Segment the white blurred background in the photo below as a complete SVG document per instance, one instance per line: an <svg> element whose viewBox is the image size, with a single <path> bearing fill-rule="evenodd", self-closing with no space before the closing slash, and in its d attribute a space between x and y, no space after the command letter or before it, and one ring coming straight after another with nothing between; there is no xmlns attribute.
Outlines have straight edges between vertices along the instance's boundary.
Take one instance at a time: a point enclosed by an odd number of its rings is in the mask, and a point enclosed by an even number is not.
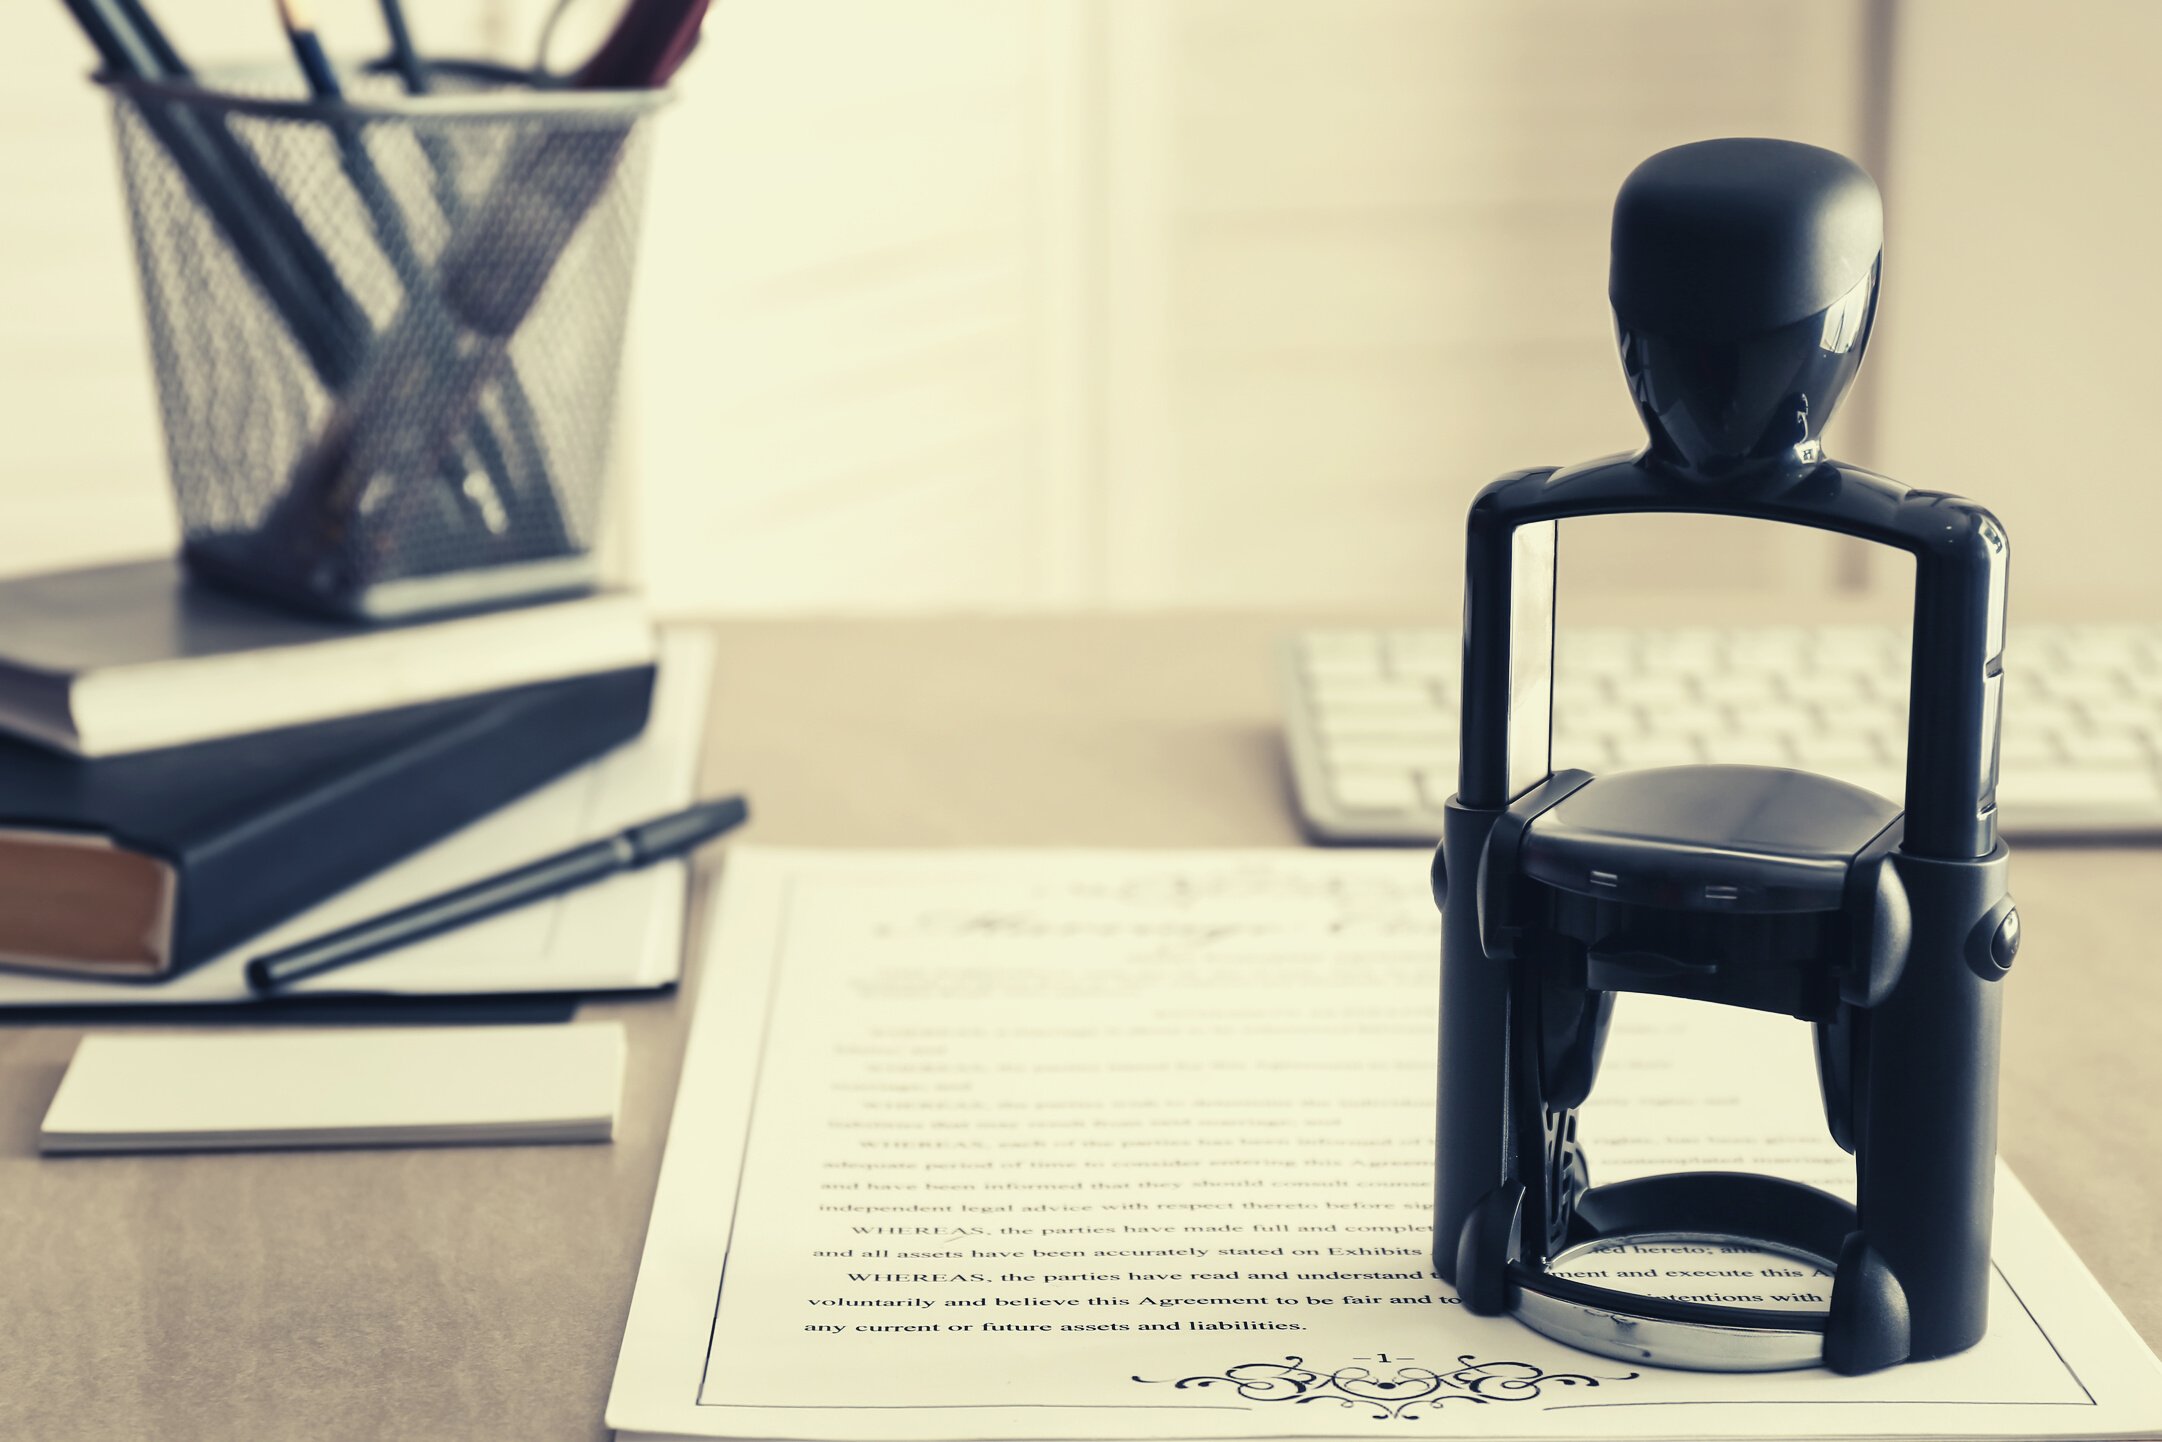
<svg viewBox="0 0 2162 1442"><path fill-rule="evenodd" d="M1787 136L1843 149L1876 172L1889 200L1886 293L1870 364L1829 436L1835 454L1991 503L2013 530L2018 607L2045 614L2162 616L2153 550L2162 512L2150 460L2162 350L2160 6L2143 0L1762 0L719 0L659 140L620 433L616 561L671 612L1188 607L1441 615L1454 611L1464 503L1495 472L1633 448L1640 438L1615 363L1603 286L1608 205L1630 166L1658 147L1725 133ZM177 543L108 121L83 41L57 0L16 0L0 48L0 573L169 549ZM1570 539L1569 577L1603 591L1886 592L1904 568L1827 539L1713 522L1603 522ZM424 50L527 57L542 0L409 0ZM191 59L282 57L271 0L153 0ZM375 53L381 42L373 0L317 0L334 52ZM589 34L610 20L611 0L577 0L571 24Z"/></svg>

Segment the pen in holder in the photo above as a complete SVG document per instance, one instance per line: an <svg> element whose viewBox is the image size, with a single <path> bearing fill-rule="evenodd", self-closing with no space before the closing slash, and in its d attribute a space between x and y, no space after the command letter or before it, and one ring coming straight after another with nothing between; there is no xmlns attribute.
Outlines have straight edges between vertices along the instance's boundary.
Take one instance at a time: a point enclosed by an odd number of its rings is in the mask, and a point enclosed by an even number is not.
<svg viewBox="0 0 2162 1442"><path fill-rule="evenodd" d="M285 98L279 74L219 76L219 84L109 77L186 562L196 575L319 612L376 619L403 618L590 588L640 210L646 123L668 97L661 89L531 91L480 66L445 67L434 94L408 99L388 77L358 78L342 102Z"/></svg>

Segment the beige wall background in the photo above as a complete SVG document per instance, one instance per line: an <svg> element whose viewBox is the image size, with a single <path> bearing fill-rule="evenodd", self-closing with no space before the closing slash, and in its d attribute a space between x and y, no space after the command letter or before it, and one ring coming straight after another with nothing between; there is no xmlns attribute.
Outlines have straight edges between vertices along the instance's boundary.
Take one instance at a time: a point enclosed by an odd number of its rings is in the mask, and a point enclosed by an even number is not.
<svg viewBox="0 0 2162 1442"><path fill-rule="evenodd" d="M1636 0L733 0L717 5L656 157L620 447L619 563L671 611L1203 606L1444 612L1454 608L1462 506L1492 473L1634 446L1603 301L1606 212L1622 175L1653 148L1715 134L1779 134L1848 150L1877 171L1891 204L1887 291L1872 360L1830 439L1851 458L1991 502L2014 532L2020 605L2068 614L2162 613L2146 543L2162 512L2143 463L2162 332L2162 279L2150 237L2162 214L2162 102L2142 67L2162 49L2162 5L2107 0L2038 7L2001 0ZM11 6L0 65L0 572L168 548L174 541L107 118L84 77L89 54L58 4ZM1809 535L1670 521L1597 523L1568 538L1567 576L1588 590L1890 594L1902 569ZM526 53L539 0L445 0L414 10L429 49ZM278 54L269 1L162 0L157 9L193 56ZM366 0L321 0L333 45L356 52L380 43ZM605 0L578 0L573 26L605 23Z"/></svg>

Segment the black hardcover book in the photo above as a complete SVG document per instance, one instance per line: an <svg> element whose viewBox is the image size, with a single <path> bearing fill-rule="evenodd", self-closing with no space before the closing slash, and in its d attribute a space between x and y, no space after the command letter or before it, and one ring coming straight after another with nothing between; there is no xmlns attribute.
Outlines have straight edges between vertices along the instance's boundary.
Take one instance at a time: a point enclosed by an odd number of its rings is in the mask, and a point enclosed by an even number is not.
<svg viewBox="0 0 2162 1442"><path fill-rule="evenodd" d="M646 666L161 751L84 762L20 742L0 740L0 965L138 981L162 979L211 958L640 733L646 721L655 672Z"/></svg>

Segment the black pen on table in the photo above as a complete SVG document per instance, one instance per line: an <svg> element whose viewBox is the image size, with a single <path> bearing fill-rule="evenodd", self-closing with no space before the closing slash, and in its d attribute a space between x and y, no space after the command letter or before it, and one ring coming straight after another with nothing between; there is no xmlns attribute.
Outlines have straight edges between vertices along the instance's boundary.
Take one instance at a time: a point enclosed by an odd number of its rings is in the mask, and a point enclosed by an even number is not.
<svg viewBox="0 0 2162 1442"><path fill-rule="evenodd" d="M748 818L748 803L739 796L701 803L594 841L310 940L250 959L245 968L246 981L254 992L267 993L301 979L337 969L493 915L683 853L736 827Z"/></svg>

